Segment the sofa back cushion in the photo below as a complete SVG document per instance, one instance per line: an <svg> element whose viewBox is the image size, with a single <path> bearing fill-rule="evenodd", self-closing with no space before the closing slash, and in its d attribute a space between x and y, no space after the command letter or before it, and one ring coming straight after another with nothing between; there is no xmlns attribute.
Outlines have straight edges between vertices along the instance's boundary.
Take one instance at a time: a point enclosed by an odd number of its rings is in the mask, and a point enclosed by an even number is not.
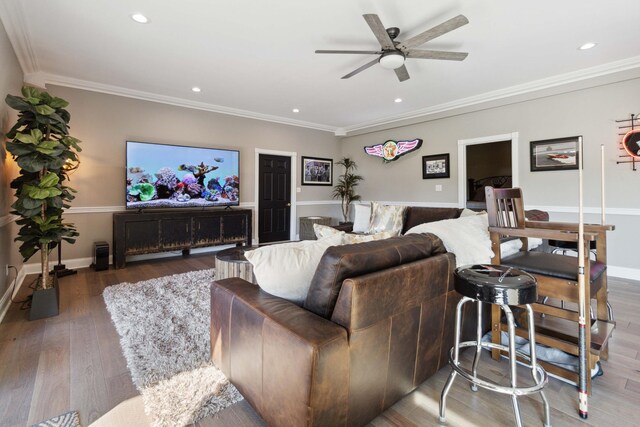
<svg viewBox="0 0 640 427"><path fill-rule="evenodd" d="M408 207L405 214L402 230L402 234L407 233L405 232L419 224L449 219L454 219L459 217L463 209L455 208L444 208L422 207Z"/></svg>
<svg viewBox="0 0 640 427"><path fill-rule="evenodd" d="M401 236L370 242L328 248L322 257L311 283L304 306L308 310L329 319L333 312L343 281L348 278L355 277L447 252L442 242L437 236L430 234L414 234L416 235Z"/></svg>

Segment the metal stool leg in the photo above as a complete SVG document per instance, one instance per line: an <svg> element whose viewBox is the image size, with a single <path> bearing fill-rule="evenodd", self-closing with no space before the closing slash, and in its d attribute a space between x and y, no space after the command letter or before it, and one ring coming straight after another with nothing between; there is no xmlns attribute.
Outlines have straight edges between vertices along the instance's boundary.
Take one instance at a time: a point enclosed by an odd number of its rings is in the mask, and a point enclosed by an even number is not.
<svg viewBox="0 0 640 427"><path fill-rule="evenodd" d="M534 315L533 310L529 304L525 304L528 314L528 324L529 336L530 350L531 372L534 381L537 385L539 382L537 368L537 360L536 351L535 334ZM550 414L550 407L545 394L541 389L540 394L543 401L544 411L544 427L551 427Z"/></svg>
<svg viewBox="0 0 640 427"><path fill-rule="evenodd" d="M475 378L477 375L477 369L479 361L481 355L482 345L482 301L476 301L477 309L477 318L476 351L473 362L472 369L472 373ZM476 384L472 383L470 387L472 391L477 392L478 388Z"/></svg>
<svg viewBox="0 0 640 427"><path fill-rule="evenodd" d="M515 346L515 325L513 313L508 305L502 305L501 307L505 313L508 325L509 345L509 358L511 385L514 389L517 387L517 358ZM522 423L517 397L514 392L512 395L512 401L517 427L522 427Z"/></svg>
<svg viewBox="0 0 640 427"><path fill-rule="evenodd" d="M461 331L462 306L469 301L474 301L467 297L463 297L456 306L455 328L454 349L454 362L457 366L459 362L459 347ZM446 400L448 394L457 374L457 373L453 368L442 391L439 406L439 420L442 424L446 422L445 412L446 410Z"/></svg>

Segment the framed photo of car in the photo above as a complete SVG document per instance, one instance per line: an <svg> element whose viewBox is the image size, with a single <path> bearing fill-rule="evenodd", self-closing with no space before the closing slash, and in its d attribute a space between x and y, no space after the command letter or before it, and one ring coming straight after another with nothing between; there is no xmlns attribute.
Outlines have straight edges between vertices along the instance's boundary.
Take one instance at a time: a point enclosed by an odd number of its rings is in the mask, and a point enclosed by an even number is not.
<svg viewBox="0 0 640 427"><path fill-rule="evenodd" d="M310 157L306 157L302 156L302 185L318 185L333 186L333 178L332 174L333 170L333 159Z"/></svg>
<svg viewBox="0 0 640 427"><path fill-rule="evenodd" d="M541 171L566 170L573 170L578 169L580 159L579 146L579 142L580 136L569 137L545 140L533 141L530 142L530 169L532 172Z"/></svg>

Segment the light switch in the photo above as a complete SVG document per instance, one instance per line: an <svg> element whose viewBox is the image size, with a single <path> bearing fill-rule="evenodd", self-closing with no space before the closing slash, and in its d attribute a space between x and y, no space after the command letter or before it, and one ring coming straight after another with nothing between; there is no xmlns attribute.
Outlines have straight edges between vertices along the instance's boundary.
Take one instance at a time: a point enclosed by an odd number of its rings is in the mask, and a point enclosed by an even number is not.
<svg viewBox="0 0 640 427"><path fill-rule="evenodd" d="M441 192L442 190L442 185L435 185L435 191L437 192Z"/></svg>
<svg viewBox="0 0 640 427"><path fill-rule="evenodd" d="M301 192L301 188L300 187L296 187L296 192L299 193Z"/></svg>

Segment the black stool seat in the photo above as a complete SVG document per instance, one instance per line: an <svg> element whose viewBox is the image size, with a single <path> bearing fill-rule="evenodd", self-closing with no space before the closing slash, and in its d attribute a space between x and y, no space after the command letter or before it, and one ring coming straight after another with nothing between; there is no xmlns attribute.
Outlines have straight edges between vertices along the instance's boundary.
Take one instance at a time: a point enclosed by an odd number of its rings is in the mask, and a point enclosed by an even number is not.
<svg viewBox="0 0 640 427"><path fill-rule="evenodd" d="M499 265L470 265L455 269L454 275L454 285L457 292L464 296L487 303L503 305L516 305L531 304L537 302L537 286L535 278L526 272L510 267Z"/></svg>

